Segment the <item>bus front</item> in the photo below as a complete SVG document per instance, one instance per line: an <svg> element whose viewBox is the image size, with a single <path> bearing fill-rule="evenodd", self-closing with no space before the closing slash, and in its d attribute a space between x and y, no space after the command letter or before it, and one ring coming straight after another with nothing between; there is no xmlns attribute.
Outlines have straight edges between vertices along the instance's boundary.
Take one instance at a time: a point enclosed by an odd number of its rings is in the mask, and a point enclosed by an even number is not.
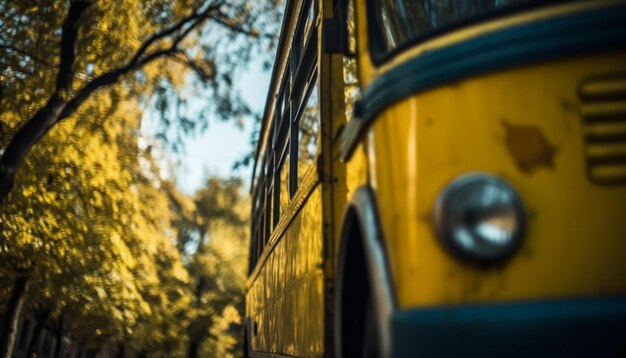
<svg viewBox="0 0 626 358"><path fill-rule="evenodd" d="M362 333L378 337L377 351L399 357L435 356L442 357L504 354L508 356L553 355L617 356L626 354L626 3L622 1L436 0L356 0L357 43L356 52L362 93L343 132L342 154L349 170L356 159L367 167L364 183L373 193L388 280L389 298L371 291L379 328ZM377 268L368 267L369 280L375 279ZM390 312L379 312L386 305L391 307Z"/></svg>

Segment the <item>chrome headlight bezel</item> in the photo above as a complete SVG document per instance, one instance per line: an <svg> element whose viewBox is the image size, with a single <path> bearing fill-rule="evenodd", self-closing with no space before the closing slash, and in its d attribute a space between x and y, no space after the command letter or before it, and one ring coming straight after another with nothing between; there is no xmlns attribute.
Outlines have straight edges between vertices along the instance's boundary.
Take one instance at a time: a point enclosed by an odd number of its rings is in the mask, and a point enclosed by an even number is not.
<svg viewBox="0 0 626 358"><path fill-rule="evenodd" d="M442 191L437 200L434 220L438 241L452 254L462 259L483 264L501 262L511 256L521 244L526 232L526 217L524 207L518 194L514 188L504 180L492 175L481 173L471 173L456 178ZM472 215L477 217L490 211L494 211L495 205L492 209L488 205L471 207L473 203L469 201L457 208L459 203L463 204L461 200L469 198L473 195L481 195L478 190L483 190L483 196L486 188L498 191L499 199L505 199L500 201L501 210L506 206L501 202L508 201L508 208L512 213L516 228L510 234L510 238L502 238L507 243L501 244L486 235L481 235L477 228L486 224L477 225L467 222ZM499 234L508 234L505 229L501 229ZM463 240L458 238L463 235ZM478 210L484 210L480 214ZM481 220L475 220L477 224Z"/></svg>

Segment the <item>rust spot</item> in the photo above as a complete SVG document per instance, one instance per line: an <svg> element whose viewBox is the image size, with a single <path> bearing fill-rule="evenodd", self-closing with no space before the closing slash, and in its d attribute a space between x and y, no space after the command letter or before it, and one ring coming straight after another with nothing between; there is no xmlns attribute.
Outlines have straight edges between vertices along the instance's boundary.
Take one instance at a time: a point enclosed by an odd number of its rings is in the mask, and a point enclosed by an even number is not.
<svg viewBox="0 0 626 358"><path fill-rule="evenodd" d="M557 152L557 148L552 144L548 140L539 127L531 125L517 125L510 123L503 119L502 122L505 129L505 142L509 153L514 160L518 168L525 174L529 175L539 168L544 167L551 170L555 169L555 156Z"/></svg>

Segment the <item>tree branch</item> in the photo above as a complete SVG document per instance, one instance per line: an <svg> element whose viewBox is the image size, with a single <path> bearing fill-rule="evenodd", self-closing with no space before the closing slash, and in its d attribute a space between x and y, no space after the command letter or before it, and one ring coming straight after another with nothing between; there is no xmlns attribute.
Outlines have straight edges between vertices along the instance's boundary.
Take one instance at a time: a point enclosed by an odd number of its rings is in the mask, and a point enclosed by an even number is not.
<svg viewBox="0 0 626 358"><path fill-rule="evenodd" d="M233 22L231 20L225 13L219 12L219 16L215 16L211 17L212 20L225 27L235 32L256 38L263 37L272 38L272 35L266 33L261 35L257 30L253 29L247 29L243 28L240 24Z"/></svg>
<svg viewBox="0 0 626 358"><path fill-rule="evenodd" d="M169 56L172 60L179 63L192 69L201 80L206 82L213 78L216 71L210 72L206 70L192 59L184 52L176 52L173 56ZM177 56L178 53L181 56Z"/></svg>
<svg viewBox="0 0 626 358"><path fill-rule="evenodd" d="M176 23L154 34L143 43L129 62L128 66L132 67L139 63L142 56L144 56L149 47L155 43L179 31L192 21L196 20L195 24L190 26L193 27L204 20L213 12L218 10L223 4L223 2L218 2L209 6L203 11L197 9L188 16L183 18ZM179 43L180 39L176 42Z"/></svg>
<svg viewBox="0 0 626 358"><path fill-rule="evenodd" d="M61 57L55 92L41 109L17 131L0 159L0 203L4 202L13 186L13 181L18 168L32 147L36 143L55 125L64 119L72 115L85 100L97 89L113 84L122 76L146 65L159 58L167 56L178 51L178 46L189 34L206 20L222 6L222 1L214 3L201 11L195 11L190 15L182 19L173 25L162 30L149 37L139 48L129 62L125 65L100 75L89 82L68 101L67 96L71 90L74 73L73 68L76 57L76 43L78 36L78 25L80 17L85 10L91 4L91 0L73 0L62 28L61 49ZM146 54L150 47L157 42L168 38L177 33L170 45L166 48Z"/></svg>
<svg viewBox="0 0 626 358"><path fill-rule="evenodd" d="M73 77L73 67L76 57L76 45L78 34L78 23L81 15L91 4L91 2L84 0L75 0L70 3L68 14L62 26L61 51L59 70L57 77L56 86L56 91L70 91Z"/></svg>
<svg viewBox="0 0 626 358"><path fill-rule="evenodd" d="M0 66L1 64L4 68L5 69L5 73L7 72L11 72L11 71L20 73L24 75L32 76L36 74L35 73L27 69L25 69L21 67L15 66L15 64L11 64L0 61Z"/></svg>
<svg viewBox="0 0 626 358"><path fill-rule="evenodd" d="M50 62L36 56L36 55L29 53L26 51L22 49L16 47L9 44L0 44L0 48L10 51L12 51L24 56L26 56L30 58L34 61L39 62L47 66L52 67L54 65Z"/></svg>
<svg viewBox="0 0 626 358"><path fill-rule="evenodd" d="M167 56L178 51L178 46L183 39L209 17L210 13L218 9L221 5L221 2L209 7L200 13L196 13L185 18L186 23L179 23L152 36L139 48L133 57L126 65L103 74L97 77L80 90L67 104L57 120L60 121L74 113L80 104L89 97L89 95L98 89L115 83L121 76L146 65L159 58ZM171 45L165 49L155 51L142 57L149 46L156 41L184 28L184 30L174 38Z"/></svg>

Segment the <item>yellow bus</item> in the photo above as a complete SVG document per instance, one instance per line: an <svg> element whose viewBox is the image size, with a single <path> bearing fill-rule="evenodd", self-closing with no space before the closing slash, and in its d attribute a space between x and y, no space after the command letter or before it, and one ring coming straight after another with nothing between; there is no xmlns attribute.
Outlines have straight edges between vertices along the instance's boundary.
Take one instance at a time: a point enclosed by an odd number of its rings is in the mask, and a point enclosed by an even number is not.
<svg viewBox="0 0 626 358"><path fill-rule="evenodd" d="M288 0L255 158L249 281L246 291L245 354L251 357L309 357L626 356L626 2L613 0L573 1L491 0Z"/></svg>

